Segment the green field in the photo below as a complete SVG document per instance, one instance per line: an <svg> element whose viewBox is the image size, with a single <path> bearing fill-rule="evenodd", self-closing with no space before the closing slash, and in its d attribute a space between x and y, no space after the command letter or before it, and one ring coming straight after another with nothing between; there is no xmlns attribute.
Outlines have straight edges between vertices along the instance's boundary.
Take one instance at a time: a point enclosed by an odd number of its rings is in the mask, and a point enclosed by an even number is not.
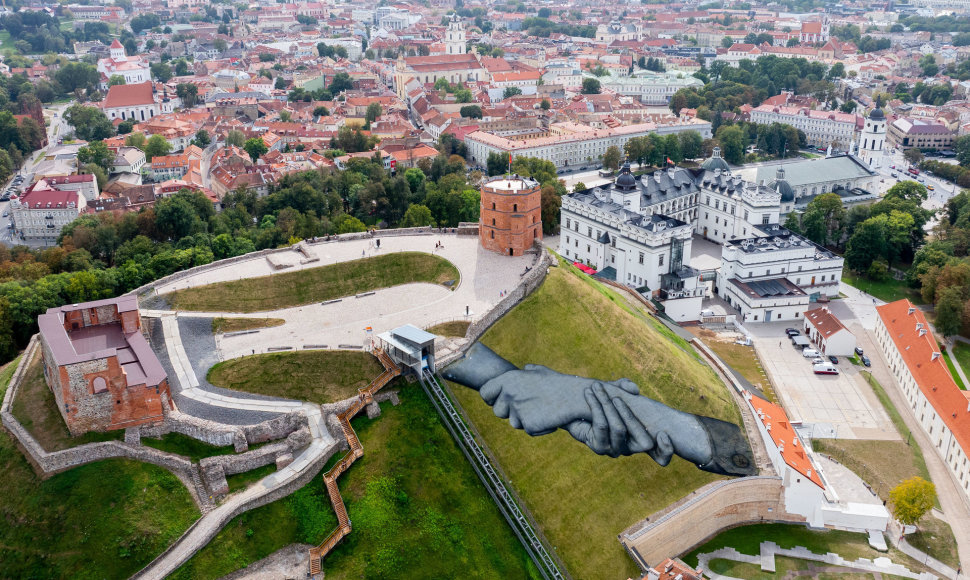
<svg viewBox="0 0 970 580"><path fill-rule="evenodd" d="M891 441L848 439L816 439L811 442L813 448L818 452L829 455L865 480L882 499L888 500L890 490L907 478L918 476L926 478L927 474L923 470L926 464L918 464L914 456L914 451L903 441Z"/></svg>
<svg viewBox="0 0 970 580"><path fill-rule="evenodd" d="M522 547L419 387L411 385L400 390L401 405L381 404L382 415L372 421L361 415L352 422L366 453L338 480L353 526L353 531L322 563L327 579L377 578L388 579L436 578L529 579L540 577ZM317 545L337 524L319 476L295 494L235 518L211 542L172 576L174 580L217 578L248 565L293 542Z"/></svg>
<svg viewBox="0 0 970 580"><path fill-rule="evenodd" d="M952 347L950 348L948 353L954 358L953 362L960 365L965 374L970 378L970 344L956 341Z"/></svg>
<svg viewBox="0 0 970 580"><path fill-rule="evenodd" d="M219 363L212 367L208 373L207 379L216 386L253 393L321 403L331 403L356 395L359 388L365 387L385 370L375 356L369 353L357 351L339 351L311 350L262 354L234 359Z"/></svg>
<svg viewBox="0 0 970 580"><path fill-rule="evenodd" d="M770 540L782 548L788 549L801 546L817 554L833 552L848 560L855 560L859 558L873 559L879 557L888 557L894 562L905 566L914 571L920 571L924 568L920 564L891 546L888 552L879 552L869 546L866 534L836 530L814 531L804 526L789 524L755 524L724 531L683 557L684 562L696 567L698 554L711 552L724 547L733 547L741 553L749 555L758 555L760 551L760 543ZM765 576L770 578L783 576Z"/></svg>
<svg viewBox="0 0 970 580"><path fill-rule="evenodd" d="M695 489L718 478L676 457L667 468L661 468L644 454L616 459L597 455L562 431L534 438L498 419L475 391L452 384L451 389L507 477L574 578L625 579L639 572L617 540L617 535L631 525L690 493ZM675 343L654 325L646 322L623 298L571 267L553 268L542 286L490 329L482 342L517 365L543 364L557 371L608 380L626 377L640 385L642 393L684 411L713 416L740 424L740 415L729 392L709 367L699 362L689 345Z"/></svg>
<svg viewBox="0 0 970 580"><path fill-rule="evenodd" d="M109 460L81 466L44 480L39 479L7 432L0 429L0 472L4 483L0 499L0 578L127 578L151 561L182 533L199 515L189 493L173 474L154 465L122 460ZM0 372L0 396L4 392L12 371L12 363Z"/></svg>
<svg viewBox="0 0 970 580"><path fill-rule="evenodd" d="M285 324L285 320L278 318L234 318L217 317L212 319L212 330L213 334L233 332L279 326Z"/></svg>
<svg viewBox="0 0 970 580"><path fill-rule="evenodd" d="M445 337L465 337L470 323L467 321L452 321L440 324L439 324L426 329L430 333Z"/></svg>
<svg viewBox="0 0 970 580"><path fill-rule="evenodd" d="M909 287L905 281L891 279L883 281L873 281L858 274L846 267L843 271L841 280L846 283L875 297L886 302L891 302L905 298L909 299L913 304L920 305L925 303L919 292Z"/></svg>
<svg viewBox="0 0 970 580"><path fill-rule="evenodd" d="M222 312L255 312L273 310L324 301L408 283L421 282L440 284L451 282L451 289L457 286L460 276L456 267L445 259L429 254L414 252L397 252L375 257L260 277L218 283L175 291L164 295L174 309L193 311Z"/></svg>
<svg viewBox="0 0 970 580"><path fill-rule="evenodd" d="M967 390L967 387L957 370L951 357L946 350L942 351L942 356L951 375L954 381L961 390Z"/></svg>
<svg viewBox="0 0 970 580"><path fill-rule="evenodd" d="M751 564L723 559L713 559L708 562L708 566L711 571L726 576L748 580L778 580L785 578L807 577L816 580L902 580L903 577L882 573L877 577L874 573L858 572L853 572L848 569L831 566L824 563L799 559L775 556L775 573L762 571L759 565Z"/></svg>

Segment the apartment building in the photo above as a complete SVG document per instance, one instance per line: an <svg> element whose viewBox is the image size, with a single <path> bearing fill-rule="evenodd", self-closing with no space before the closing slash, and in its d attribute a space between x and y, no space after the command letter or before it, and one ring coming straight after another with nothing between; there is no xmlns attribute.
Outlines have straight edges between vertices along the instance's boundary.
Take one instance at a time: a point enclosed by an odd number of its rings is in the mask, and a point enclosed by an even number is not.
<svg viewBox="0 0 970 580"><path fill-rule="evenodd" d="M848 114L839 112L814 110L803 107L802 108L766 105L762 105L751 110L750 117L751 122L762 124L782 123L790 125L805 133L808 144L817 147L847 148L856 140L856 132L861 126L861 117L854 114Z"/></svg>

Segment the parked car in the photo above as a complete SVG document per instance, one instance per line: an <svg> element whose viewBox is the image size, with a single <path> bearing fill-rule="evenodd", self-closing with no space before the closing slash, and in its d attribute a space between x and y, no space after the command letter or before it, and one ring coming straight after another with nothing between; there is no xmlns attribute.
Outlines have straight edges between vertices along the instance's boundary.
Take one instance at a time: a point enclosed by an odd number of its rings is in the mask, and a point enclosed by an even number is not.
<svg viewBox="0 0 970 580"><path fill-rule="evenodd" d="M2 217L7 217L9 216L9 212L8 210L4 210L2 214Z"/></svg>
<svg viewBox="0 0 970 580"><path fill-rule="evenodd" d="M894 171L892 172L891 173L891 177L896 178L898 178L898 173Z"/></svg>
<svg viewBox="0 0 970 580"><path fill-rule="evenodd" d="M864 366L867 367L871 367L871 361L868 356L862 354L861 359L861 360Z"/></svg>
<svg viewBox="0 0 970 580"><path fill-rule="evenodd" d="M817 357L811 360L813 365L816 364L823 364L827 361L821 357Z"/></svg>
<svg viewBox="0 0 970 580"><path fill-rule="evenodd" d="M830 355L829 357L828 355L828 360L831 361L832 364L837 365L838 363L839 362L837 357L832 355Z"/></svg>
<svg viewBox="0 0 970 580"><path fill-rule="evenodd" d="M813 348L806 348L802 350L802 356L811 359L816 358L822 356L820 352Z"/></svg>
<svg viewBox="0 0 970 580"><path fill-rule="evenodd" d="M785 331L786 335L790 338L801 334L799 330L792 328L786 328Z"/></svg>
<svg viewBox="0 0 970 580"><path fill-rule="evenodd" d="M862 348L857 346L854 350L855 353L860 356L864 354L864 352Z"/></svg>
<svg viewBox="0 0 970 580"><path fill-rule="evenodd" d="M814 364L813 371L815 374L838 375L839 373L838 369L832 365L828 363Z"/></svg>
<svg viewBox="0 0 970 580"><path fill-rule="evenodd" d="M932 184L930 184L926 186L929 191L934 191L935 189L935 188Z"/></svg>

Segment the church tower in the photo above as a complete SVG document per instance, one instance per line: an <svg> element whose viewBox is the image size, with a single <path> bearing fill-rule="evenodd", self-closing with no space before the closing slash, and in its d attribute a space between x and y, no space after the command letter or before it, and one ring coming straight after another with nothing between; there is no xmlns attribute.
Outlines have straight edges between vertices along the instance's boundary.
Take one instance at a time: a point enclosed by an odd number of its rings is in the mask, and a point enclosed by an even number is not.
<svg viewBox="0 0 970 580"><path fill-rule="evenodd" d="M445 40L446 54L451 55L466 53L466 35L463 24L457 13L453 13L446 32Z"/></svg>
<svg viewBox="0 0 970 580"><path fill-rule="evenodd" d="M123 61L127 60L126 52L123 46L116 38L112 43L109 48L109 55L111 60L116 61Z"/></svg>
<svg viewBox="0 0 970 580"><path fill-rule="evenodd" d="M859 140L859 157L872 169L877 169L881 166L884 150L886 131L886 119L881 107L881 102L877 101L876 106L869 114Z"/></svg>

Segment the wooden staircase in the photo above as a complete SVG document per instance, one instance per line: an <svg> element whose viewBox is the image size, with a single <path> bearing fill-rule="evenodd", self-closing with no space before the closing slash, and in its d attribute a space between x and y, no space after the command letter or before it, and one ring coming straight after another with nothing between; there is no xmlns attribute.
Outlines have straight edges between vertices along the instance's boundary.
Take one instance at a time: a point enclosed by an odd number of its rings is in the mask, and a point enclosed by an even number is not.
<svg viewBox="0 0 970 580"><path fill-rule="evenodd" d="M337 528L318 546L309 550L309 571L311 576L317 576L321 571L321 560L353 529L337 484L337 478L348 469L359 458L363 456L363 449L358 438L349 422L363 409L374 400L375 394L401 373L400 369L383 350L378 348L372 351L386 369L366 387L358 391L358 397L348 409L336 416L350 448L348 452L328 471L322 476L338 522Z"/></svg>

